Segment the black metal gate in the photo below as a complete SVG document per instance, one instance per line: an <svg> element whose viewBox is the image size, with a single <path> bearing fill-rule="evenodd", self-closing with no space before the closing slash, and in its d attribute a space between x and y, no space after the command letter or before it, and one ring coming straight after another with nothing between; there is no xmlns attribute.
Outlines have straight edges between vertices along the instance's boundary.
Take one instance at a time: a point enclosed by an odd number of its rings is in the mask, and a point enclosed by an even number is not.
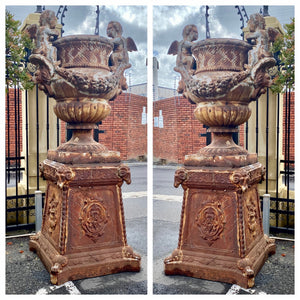
<svg viewBox="0 0 300 300"><path fill-rule="evenodd" d="M270 232L275 233L289 233L294 234L294 203L295 205L294 192L295 161L294 157L295 153L294 144L295 129L294 116L294 94L287 86L286 91L283 95L283 102L281 105L280 102L280 94L277 95L276 103L270 103L270 93L269 89L267 90L265 116L266 123L266 127L262 129L258 115L263 113L259 111L258 101L256 101L255 111L251 112L256 115L255 136L255 141L251 140L250 143L255 143L256 153L260 154L260 151L264 150L266 158L270 158L269 150L269 132L270 114L269 116L270 105L276 105L276 110L277 114L276 119L276 151L275 155L276 159L276 180L275 195L270 197L270 213L271 219ZM265 180L265 185L264 194L270 194L269 183L269 174L270 172L269 159L266 159L265 164L266 171ZM245 148L248 149L249 143L249 136L248 121L245 128ZM260 146L258 136L260 132L265 131L265 143ZM286 197L280 197L279 187L283 184L285 185L286 193ZM280 113L280 106L283 105L283 114L281 120ZM280 122L283 122L282 137L280 130ZM280 153L280 143L283 143L282 152L284 153ZM260 202L263 209L263 201ZM279 158L283 155L283 159ZM264 198L261 195L261 200Z"/></svg>
<svg viewBox="0 0 300 300"><path fill-rule="evenodd" d="M34 218L35 214L35 193L29 193L29 179L24 186L20 190L20 183L24 175L28 179L30 170L28 154L29 152L28 138L29 134L28 120L29 116L28 105L28 91L23 92L25 99L21 99L22 94L18 85L11 88L7 87L6 98L6 170L5 174L6 202L6 231L25 230L33 230L35 226ZM40 150L39 131L40 129L38 107L39 100L37 87L35 87L36 91L36 133L36 174L39 174L39 156ZM59 145L60 139L60 120L57 118L56 124L49 123L49 99L47 96L46 129L47 151L49 148L49 128L56 126L57 134L57 146ZM40 178L36 175L35 189L39 191L40 185ZM23 144L25 142L25 156L21 156ZM31 181L31 188L33 184Z"/></svg>

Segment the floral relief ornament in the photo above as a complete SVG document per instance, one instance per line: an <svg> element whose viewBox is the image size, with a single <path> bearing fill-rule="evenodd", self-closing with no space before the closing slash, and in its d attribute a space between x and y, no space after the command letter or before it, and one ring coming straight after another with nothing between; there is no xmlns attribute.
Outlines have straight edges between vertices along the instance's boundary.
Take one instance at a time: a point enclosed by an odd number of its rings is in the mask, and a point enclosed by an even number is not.
<svg viewBox="0 0 300 300"><path fill-rule="evenodd" d="M48 218L49 226L48 230L51 235L54 231L56 227L58 220L57 214L58 206L59 202L55 194L53 194L49 201Z"/></svg>
<svg viewBox="0 0 300 300"><path fill-rule="evenodd" d="M105 206L97 200L87 198L82 201L82 208L80 212L80 216L81 226L86 236L90 238L95 241L104 234L104 230L108 221L108 215Z"/></svg>
<svg viewBox="0 0 300 300"><path fill-rule="evenodd" d="M198 213L196 219L196 224L199 230L201 237L211 246L215 240L219 239L222 232L223 232L225 224L224 218L224 214L221 208L221 202L212 203L208 204L201 209Z"/></svg>

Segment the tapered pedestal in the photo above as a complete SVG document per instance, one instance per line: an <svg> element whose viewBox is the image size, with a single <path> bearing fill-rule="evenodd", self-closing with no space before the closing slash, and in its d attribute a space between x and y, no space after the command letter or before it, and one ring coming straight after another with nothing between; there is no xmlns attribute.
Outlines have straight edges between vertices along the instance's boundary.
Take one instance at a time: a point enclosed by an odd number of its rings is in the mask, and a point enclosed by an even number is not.
<svg viewBox="0 0 300 300"><path fill-rule="evenodd" d="M43 218L42 228L40 232L31 238L29 246L31 251L35 250L50 274L52 283L59 285L67 281L127 271L140 271L140 256L134 253L131 247L127 245L121 189L124 180L130 184L130 169L122 164L103 164L67 165L47 159L41 165L42 176L47 180L47 187Z"/></svg>
<svg viewBox="0 0 300 300"><path fill-rule="evenodd" d="M173 252L171 256L165 259L165 274L170 275L178 274L222 282L235 283L246 288L253 286L255 277L269 255L275 253L275 242L263 234L262 221L257 184L262 180L264 173L263 167L259 162L244 167L236 168L183 167L176 171L174 184L177 188L181 184L184 191L178 247Z"/></svg>

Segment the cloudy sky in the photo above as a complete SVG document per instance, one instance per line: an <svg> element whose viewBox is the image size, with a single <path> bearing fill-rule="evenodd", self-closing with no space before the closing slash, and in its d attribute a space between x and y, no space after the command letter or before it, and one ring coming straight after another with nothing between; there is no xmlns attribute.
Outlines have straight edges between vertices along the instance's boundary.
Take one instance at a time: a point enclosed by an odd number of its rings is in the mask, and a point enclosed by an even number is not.
<svg viewBox="0 0 300 300"><path fill-rule="evenodd" d="M182 40L182 28L188 24L195 24L198 28L200 40L205 38L205 6L192 6L176 5L172 6L164 5L152 5L153 9L153 21L151 25L153 28L153 53L157 58L159 62L160 68L158 73L159 85L165 87L174 88L175 80L179 78L179 74L173 71L175 64L175 56L171 55L167 55L168 48L174 40ZM139 5L132 5L128 6L124 5L114 6L107 5L105 6L100 6L100 22L99 31L101 36L106 36L106 27L109 21L114 20L119 21L123 27L125 37L129 36L133 38L139 51L129 53L132 68L126 71L127 73L131 72L131 84L133 85L147 82L146 56L147 58L147 6ZM224 37L228 37L240 39L241 30L240 27L242 25L238 11L234 5L221 6L219 5L209 5L209 25L211 38ZM64 23L64 35L79 34L94 34L96 22L96 5L92 6L67 6L68 10L65 14ZM276 17L283 24L289 23L295 12L293 5L280 6L269 6L269 14ZM7 9L14 14L16 19L23 21L26 16L36 10L36 6L6 6ZM248 17L252 14L260 11L263 6L245 5L246 12ZM46 9L50 9L57 12L59 6L46 6ZM289 4L289 0L286 0L285 4ZM141 5L146 1L140 1Z"/></svg>
<svg viewBox="0 0 300 300"><path fill-rule="evenodd" d="M100 6L99 29L99 34L106 37L106 32L107 24L111 21L116 21L120 22L123 28L123 36L133 38L139 51L129 53L130 62L132 66L131 68L126 70L127 76L127 81L129 84L129 72L131 73L130 80L132 85L143 83L147 82L147 69L146 65L147 49L147 6L115 6ZM92 6L74 6L68 5L63 19L64 29L63 36L77 34L95 34L96 18L96 5ZM36 11L36 6L6 6L6 9L12 13L16 19L22 22L29 14ZM59 6L54 6L46 5L45 8L52 10L57 13ZM61 13L58 22L60 23Z"/></svg>
<svg viewBox="0 0 300 300"><path fill-rule="evenodd" d="M174 40L182 41L182 31L185 25L194 24L197 26L199 34L199 41L206 38L205 16L206 6L153 6L153 51L159 62L159 67L158 76L159 86L174 88L176 75L178 80L180 74L172 70L175 65L176 57L172 55L167 55L168 49L171 44ZM240 35L242 32L240 28L242 24L237 9L234 5L230 6L217 6L209 5L209 26L211 38L227 37L241 39ZM275 16L281 24L289 23L294 14L294 6L269 6L269 12L270 16ZM248 17L252 14L260 11L263 6L244 6Z"/></svg>

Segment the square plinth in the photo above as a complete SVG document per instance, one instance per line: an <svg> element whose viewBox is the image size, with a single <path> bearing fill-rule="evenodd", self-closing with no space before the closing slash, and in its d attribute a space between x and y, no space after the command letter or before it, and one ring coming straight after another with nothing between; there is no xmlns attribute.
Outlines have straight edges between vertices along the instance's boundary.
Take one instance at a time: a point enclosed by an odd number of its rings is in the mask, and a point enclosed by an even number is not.
<svg viewBox="0 0 300 300"><path fill-rule="evenodd" d="M178 274L211 280L238 284L246 288L253 286L255 277L269 255L275 253L275 243L263 233L259 195L257 191L257 184L263 179L264 171L260 162L252 165L234 169L200 168L187 167L177 170L175 176L175 187L182 185L184 191L178 247L173 252L171 256L165 259L165 274L170 275Z"/></svg>
<svg viewBox="0 0 300 300"><path fill-rule="evenodd" d="M43 214L43 221L41 231L30 239L30 250L36 251L38 255L50 274L51 282L59 285L67 281L127 271L140 271L140 256L133 252L132 248L127 245L121 187L124 181L130 183L130 169L122 164L67 165L46 159L41 166L42 175L47 181L46 199Z"/></svg>

